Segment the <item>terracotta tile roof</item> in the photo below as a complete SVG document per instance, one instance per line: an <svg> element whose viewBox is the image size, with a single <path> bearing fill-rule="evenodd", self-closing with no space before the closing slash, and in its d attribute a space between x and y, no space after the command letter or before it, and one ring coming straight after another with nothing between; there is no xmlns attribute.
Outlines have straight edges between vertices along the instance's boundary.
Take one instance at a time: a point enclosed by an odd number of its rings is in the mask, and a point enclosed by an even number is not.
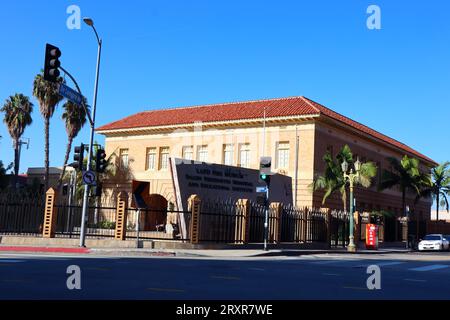
<svg viewBox="0 0 450 320"><path fill-rule="evenodd" d="M198 122L213 122L226 121L247 120L263 118L265 108L267 118L314 115L321 116L325 116L349 126L382 141L392 145L431 163L436 163L431 159L402 143L378 132L362 124L344 116L316 102L304 97L296 97L228 103L209 105L178 108L147 111L138 113L114 122L107 124L96 129L98 131L103 131L138 128L191 124Z"/></svg>

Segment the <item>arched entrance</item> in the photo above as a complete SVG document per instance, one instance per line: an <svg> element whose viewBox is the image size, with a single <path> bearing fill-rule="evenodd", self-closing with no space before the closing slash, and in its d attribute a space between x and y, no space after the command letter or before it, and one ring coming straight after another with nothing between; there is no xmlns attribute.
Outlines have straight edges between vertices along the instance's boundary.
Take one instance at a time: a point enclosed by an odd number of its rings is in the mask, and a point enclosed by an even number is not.
<svg viewBox="0 0 450 320"><path fill-rule="evenodd" d="M167 209L168 201L162 196L158 194L150 194L148 198L147 204L150 209L146 211L144 231L157 231L159 226L161 226L163 230L166 223L167 217Z"/></svg>

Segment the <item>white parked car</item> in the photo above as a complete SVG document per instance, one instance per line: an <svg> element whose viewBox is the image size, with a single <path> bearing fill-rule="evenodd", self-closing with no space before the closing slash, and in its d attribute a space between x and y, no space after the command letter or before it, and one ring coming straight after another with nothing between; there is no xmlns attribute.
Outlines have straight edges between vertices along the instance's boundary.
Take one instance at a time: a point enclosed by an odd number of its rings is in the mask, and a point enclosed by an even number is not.
<svg viewBox="0 0 450 320"><path fill-rule="evenodd" d="M441 234L431 234L427 235L419 242L418 247L419 251L432 250L438 250L440 251L445 250L449 250L449 239L445 238L445 236Z"/></svg>

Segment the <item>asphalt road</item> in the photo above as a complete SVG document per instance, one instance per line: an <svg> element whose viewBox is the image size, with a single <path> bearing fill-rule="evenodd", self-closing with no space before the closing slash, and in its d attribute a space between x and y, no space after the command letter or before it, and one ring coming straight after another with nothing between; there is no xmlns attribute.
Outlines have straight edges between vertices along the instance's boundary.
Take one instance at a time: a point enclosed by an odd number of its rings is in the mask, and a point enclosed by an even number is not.
<svg viewBox="0 0 450 320"><path fill-rule="evenodd" d="M144 258L110 257L42 256L32 255L0 255L0 299L177 299L261 299L265 300L288 299L429 299L437 300L450 299L450 253L433 254L421 253L417 254L361 255L319 255L292 257L209 259L199 258L156 257ZM368 265L378 265L381 270L381 290L368 290L366 283L368 277L367 270ZM81 273L81 290L69 290L66 284L68 277L67 268L72 265L80 266Z"/></svg>

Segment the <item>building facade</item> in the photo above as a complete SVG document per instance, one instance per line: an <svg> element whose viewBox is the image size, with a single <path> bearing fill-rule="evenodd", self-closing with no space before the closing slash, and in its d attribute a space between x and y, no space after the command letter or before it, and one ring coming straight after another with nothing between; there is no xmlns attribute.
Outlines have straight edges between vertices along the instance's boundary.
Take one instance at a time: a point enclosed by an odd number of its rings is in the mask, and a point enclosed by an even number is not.
<svg viewBox="0 0 450 320"><path fill-rule="evenodd" d="M422 171L427 172L436 164L433 160L405 145L372 129L335 112L328 108L304 97L292 97L288 98L240 102L142 112L98 128L97 132L106 136L106 153L113 156L129 180L150 181L149 193L159 199L163 198L168 202L175 202L169 162L171 157L259 169L260 156L272 156L272 170L292 177L294 202L297 206L324 207L335 209L342 209L343 205L339 195L335 195L322 204L323 192L312 192L310 186L315 176L323 173L324 167L323 157L327 151L335 155L345 144L350 147L354 155L362 161L372 161L378 166L378 173L370 189L356 188L355 194L357 210L362 212L385 211L395 213L398 217L402 215L401 193L397 190L378 191L382 170L389 169L386 157L401 158L405 155L419 159ZM430 219L431 199L423 199L418 203L414 203L415 196L410 193L407 197L408 204L423 219ZM116 181L108 186L112 189L131 192L131 181ZM103 187L108 188L107 182Z"/></svg>

